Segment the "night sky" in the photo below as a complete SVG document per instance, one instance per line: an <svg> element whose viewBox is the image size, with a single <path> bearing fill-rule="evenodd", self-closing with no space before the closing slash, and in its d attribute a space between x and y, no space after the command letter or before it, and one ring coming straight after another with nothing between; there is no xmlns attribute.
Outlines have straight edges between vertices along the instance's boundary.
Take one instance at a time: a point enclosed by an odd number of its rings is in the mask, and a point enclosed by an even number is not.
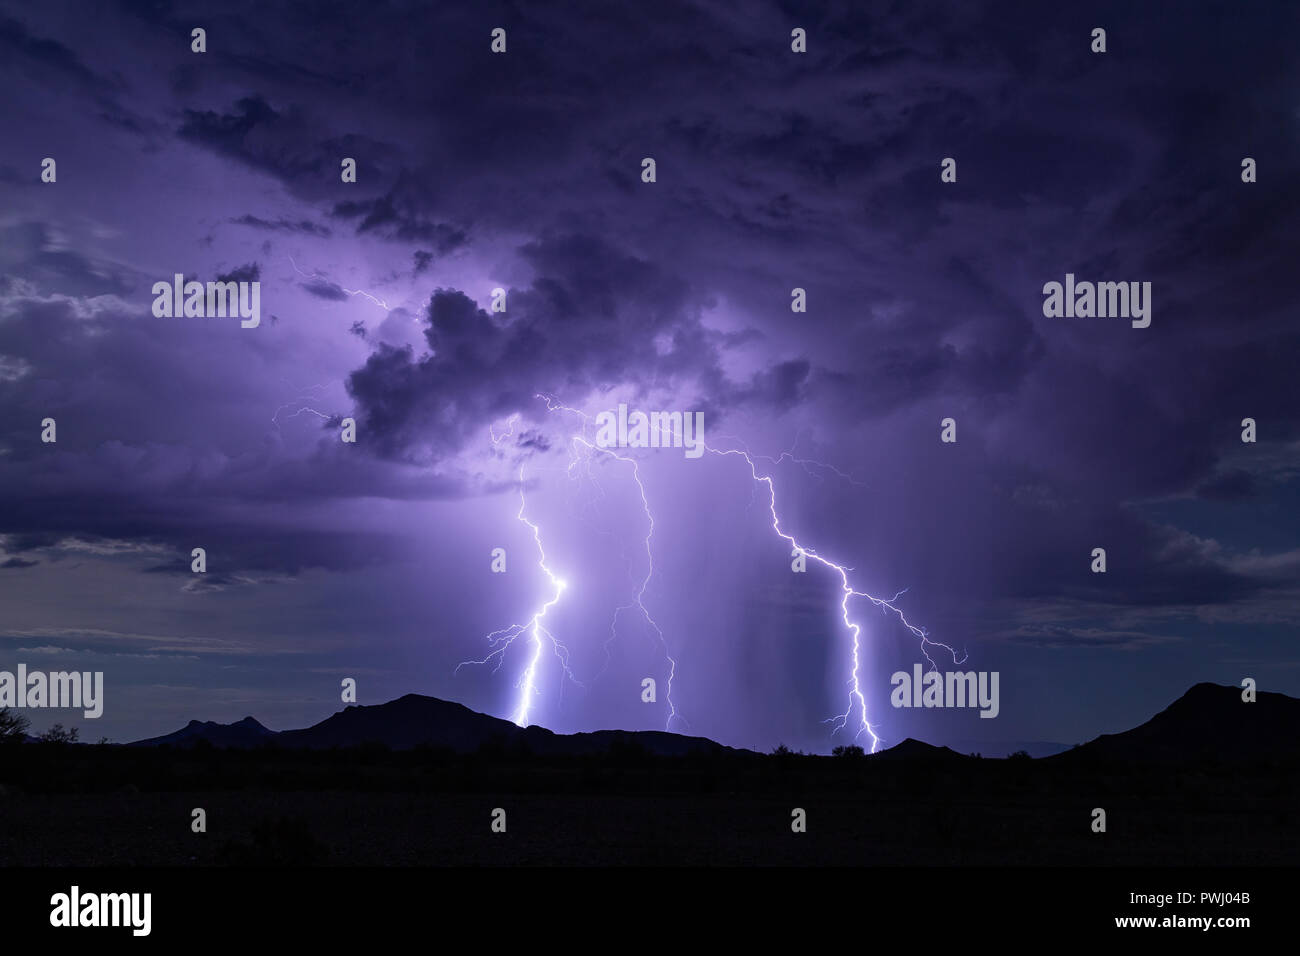
<svg viewBox="0 0 1300 956"><path fill-rule="evenodd" d="M565 589L544 620L567 651L572 681L548 646L539 659L531 721L558 731L664 728L670 654L675 730L737 746L825 751L854 737L824 721L848 709L851 636L841 620L839 579L817 563L798 575L745 458L657 449L582 455L578 414L550 409L539 393L590 416L615 407L702 411L710 447L747 450L773 486L783 529L844 567L855 589L892 599L909 621L968 656L961 669L1000 672L1001 714L890 708L890 674L925 661L920 641L889 612L854 597L849 615L861 628L861 688L883 747L911 736L971 751L981 742L1080 741L1139 724L1200 680L1300 694L1300 330L1295 303L1300 187L1300 25L1294 4L808 4L268 4L2 3L0 20L0 668L104 671L105 716L29 711L34 731L59 721L120 742L250 713L275 730L309 725L340 709L340 680L354 677L363 705L421 692L509 719L533 648L525 639L481 667L490 631L527 620L553 595L524 509ZM261 321L152 315L152 285L174 276L261 282ZM1043 316L1044 283L1077 279L1152 283L1152 322ZM658 702L641 702L642 677L659 681ZM193 547L207 549L207 573L190 572ZM1107 53L1090 51L1092 28L1107 29ZM1106 548L1107 573L1090 572L1093 548ZM356 419L356 444L339 440L343 417ZM207 53L191 52L192 28L207 30ZM1242 183L1242 158L1257 160L1258 182ZM356 158L357 182L341 182L342 158ZM506 549L507 573L491 573L492 549ZM507 53L490 51L493 28L507 30ZM943 158L957 159L957 182L940 181ZM41 442L43 418L57 420L57 443ZM1258 442L1241 442L1244 417L1257 420ZM791 51L792 29L807 30L807 53ZM957 420L957 443L939 441L946 417ZM57 160L57 182L41 182L43 158ZM807 312L791 311L793 288L807 290Z"/></svg>

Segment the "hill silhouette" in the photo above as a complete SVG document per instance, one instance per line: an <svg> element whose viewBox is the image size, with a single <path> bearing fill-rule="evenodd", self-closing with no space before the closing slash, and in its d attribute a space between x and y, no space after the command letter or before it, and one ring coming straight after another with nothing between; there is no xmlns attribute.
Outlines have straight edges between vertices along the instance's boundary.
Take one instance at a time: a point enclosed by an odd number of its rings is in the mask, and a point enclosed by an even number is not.
<svg viewBox="0 0 1300 956"><path fill-rule="evenodd" d="M1300 758L1300 700L1279 693L1258 692L1256 702L1243 702L1241 688L1205 683L1194 685L1184 695L1148 721L1128 731L1100 737L1064 753L1044 759L1055 761L1100 760L1157 763L1182 763L1210 760L1229 761Z"/></svg>
<svg viewBox="0 0 1300 956"><path fill-rule="evenodd" d="M134 742L129 746L156 746L166 744L176 746L193 745L201 739L217 747L249 747L258 745L278 735L249 715L239 721L229 724L222 724L212 721L191 720L185 727L170 734Z"/></svg>
<svg viewBox="0 0 1300 956"><path fill-rule="evenodd" d="M415 693L379 705L350 705L311 727L278 732L270 730L250 716L231 724L194 721L170 734L133 742L127 746L195 746L202 740L216 747L242 749L270 746L310 750L379 745L398 751L426 747L463 753L497 750L526 752L541 756L589 756L617 751L669 756L731 752L749 753L704 738L659 731L608 730L562 735L535 725L525 728L456 703ZM1143 725L1121 733L1101 736L1072 750L1039 759L1049 761L1093 760L1164 763L1300 758L1300 700L1278 693L1260 692L1255 703L1242 702L1240 688L1201 682ZM970 758L951 749L909 738L872 756L883 761L963 761Z"/></svg>
<svg viewBox="0 0 1300 956"><path fill-rule="evenodd" d="M958 753L947 747L936 746L910 737L892 747L872 755L873 759L880 760L943 761L965 761L973 758Z"/></svg>
<svg viewBox="0 0 1300 956"><path fill-rule="evenodd" d="M248 748L272 744L279 747L314 750L378 744L397 751L426 747L473 754L484 749L520 750L543 756L581 756L607 753L612 750L637 751L664 756L734 751L709 739L656 731L611 730L565 735L534 725L523 729L511 722L474 711L464 705L422 695L412 694L379 705L351 705L311 727L279 732L269 730L249 716L234 724L193 721L178 732L133 742L127 746L194 746L203 740L217 747Z"/></svg>

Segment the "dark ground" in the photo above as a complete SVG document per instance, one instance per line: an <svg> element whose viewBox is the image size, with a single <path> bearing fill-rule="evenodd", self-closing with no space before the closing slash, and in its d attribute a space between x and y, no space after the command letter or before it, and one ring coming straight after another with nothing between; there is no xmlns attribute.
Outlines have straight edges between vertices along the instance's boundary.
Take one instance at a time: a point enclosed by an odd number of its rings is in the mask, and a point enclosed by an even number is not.
<svg viewBox="0 0 1300 956"><path fill-rule="evenodd" d="M1047 759L817 757L744 754L662 758L632 751L600 757L542 758L495 752L461 756L426 749L398 752L373 747L311 752L24 744L0 751L0 865L545 865L551 864L882 865L1289 865L1300 859L1299 764L1291 760L1153 767L1063 755ZM489 818L495 806L507 811L507 833L492 833ZM807 833L791 833L791 809L807 810ZM1106 809L1108 833L1091 832L1092 808ZM207 833L191 833L191 810L207 810Z"/></svg>

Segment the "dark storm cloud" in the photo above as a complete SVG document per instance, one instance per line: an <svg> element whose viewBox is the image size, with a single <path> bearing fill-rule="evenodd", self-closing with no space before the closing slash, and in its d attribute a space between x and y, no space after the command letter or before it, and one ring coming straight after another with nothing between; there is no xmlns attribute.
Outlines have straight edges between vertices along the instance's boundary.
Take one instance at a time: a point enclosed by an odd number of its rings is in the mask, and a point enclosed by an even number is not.
<svg viewBox="0 0 1300 956"><path fill-rule="evenodd" d="M13 18L0 16L0 49L6 54L0 57L0 70L35 80L46 94L60 95L66 93L94 104L93 115L104 122L135 134L149 133L159 128L159 124L142 116L126 104L130 91L118 70L101 71L94 68L83 58L63 43L51 38Z"/></svg>
<svg viewBox="0 0 1300 956"><path fill-rule="evenodd" d="M756 399L779 410L785 410L800 404L804 399L811 367L807 360L798 359L784 362L757 374L747 391L751 399Z"/></svg>
<svg viewBox="0 0 1300 956"><path fill-rule="evenodd" d="M1264 123L1277 94L1261 89L1241 119L1232 73L1246 65L1238 48L1174 84L1142 85L1203 42L1193 31L1175 31L1151 44L1150 24L1119 15L1113 31L1145 52L1125 73L1107 69L1046 14L944 5L940 17L901 10L869 19L843 3L796 12L765 6L741 23L694 4L670 4L650 20L631 10L579 15L516 14L509 56L491 60L467 43L445 43L478 25L460 10L430 19L402 7L349 10L307 31L294 11L268 11L243 46L213 43L213 62L262 92L228 99L226 109L184 109L180 136L313 195L337 178L338 155L361 153L363 197L322 201L324 213L352 223L358 235L429 244L439 257L470 243L462 220L527 232L576 216L594 240L643 258L702 296L718 290L754 308L755 324L771 327L794 280L810 285L814 307L798 321L806 353L782 356L748 382L726 382L715 367L720 347L687 318L671 334L693 336L660 362L639 330L584 342L567 334L585 320L550 322L526 312L525 290L511 290L512 319L481 342L443 330L443 351L426 363L418 355L377 352L352 381L390 456L412 444L394 436L421 419L455 417L451 435L465 435L530 391L568 378L561 363L576 359L575 387L637 379L660 367L708 385L718 409L749 400L781 409L822 408L845 420L873 420L944 397L1022 418L1015 428L1035 441L1050 430L1073 435L1070 461L1035 463L1050 475L1123 474L1095 496L1151 494L1203 485L1216 457L1175 412L1145 424L1130 413L1152 377L1182 391L1167 407L1255 405L1281 410L1283 435L1294 426L1294 392L1277 388L1288 350L1245 345L1211 324L1248 282L1257 308L1286 301L1278 270L1294 243L1284 231L1293 196L1243 192L1201 142L1230 120L1270 155L1287 145L1286 127ZM1216 356L1217 382L1177 373L1190 362L1185 348L1146 349L1141 361L1094 369L1088 351L1043 336L1038 285L1069 268L1154 274L1162 313L1226 339ZM1240 277L1184 296L1173 270L1199 254L1205 266ZM961 180L951 189L936 188L936 157L960 152ZM140 7L135 12L184 39L189 29L174 11ZM1003 259L1024 254L1030 280L1012 287L999 278ZM537 297L579 287L583 279L540 275L531 288ZM1033 376L1049 375L1087 403L1044 392L1030 402ZM1048 216L1076 218L1085 240L1043 234ZM797 21L810 29L809 55L787 56L789 27ZM638 179L640 157L652 151L661 163L661 183L646 188ZM401 51L423 46L440 51L415 71ZM1037 229L1036 251L1025 253L1014 228ZM742 269L797 274L750 284ZM341 287L322 281L311 292L337 301ZM477 377L456 375L453 358L463 353ZM336 100L339 78L351 81L356 99ZM689 346L704 355L694 370L680 361ZM301 43L287 51L273 36L296 32ZM1085 128L1069 119L1085 108L1096 120ZM347 35L348 62L338 62L336 42ZM454 387L423 387L443 372ZM886 222L895 250L876 240ZM892 298L887 322L872 310ZM415 273L430 268L417 249ZM650 354L648 370L628 357Z"/></svg>
<svg viewBox="0 0 1300 956"><path fill-rule="evenodd" d="M176 550L183 557L198 539L230 569L296 573L310 567L355 568L369 566L400 549L401 541L389 533L343 527L322 529L318 518L295 524L290 511L316 501L373 496L415 499L458 492L454 480L431 480L343 451L336 440L323 442L299 458L284 457L267 439L274 404L252 416L230 405L230 394L255 394L261 383L240 380L241 349L249 340L208 341L203 365L213 370L210 378L195 374L193 325L151 319L145 308L134 313L111 299L92 304L62 297L47 299L12 296L0 302L0 355L22 359L14 375L0 375L0 400L14 423L0 438L0 496L24 506L2 510L4 550L14 556L56 547L68 539L137 543ZM59 421L58 455L28 425L49 415ZM261 271L254 262L232 271L222 281L256 280ZM285 516L284 525L267 524L267 513ZM188 571L188 559L177 558L176 572Z"/></svg>
<svg viewBox="0 0 1300 956"><path fill-rule="evenodd" d="M230 113L184 109L184 120L176 132L179 137L291 183L322 183L327 175L338 178L341 158L357 154L383 156L388 150L364 137L348 134L321 137L321 123L296 104L279 111L260 95L253 95L236 100ZM382 176L381 160L372 160L374 173Z"/></svg>
<svg viewBox="0 0 1300 956"><path fill-rule="evenodd" d="M300 117L284 117L258 95L237 100L234 113L223 114L212 111L185 111L185 121L178 130L178 135L222 154L288 178L306 175L321 175L325 158L318 156L310 158L284 156L277 147L284 144L298 145L304 125ZM255 130L260 135L252 137Z"/></svg>
<svg viewBox="0 0 1300 956"><path fill-rule="evenodd" d="M321 237L329 237L332 233L327 227L321 226L308 220L289 221L283 218L274 221L248 214L229 220L232 223L270 231L297 233Z"/></svg>
<svg viewBox="0 0 1300 956"><path fill-rule="evenodd" d="M259 281L261 274L260 263L252 262L234 268L217 276L215 282L248 282Z"/></svg>
<svg viewBox="0 0 1300 956"><path fill-rule="evenodd" d="M310 568L354 569L382 563L401 551L402 542L399 536L359 531L332 531L269 527L264 519L219 506L220 496L216 489L198 489L190 498L155 487L147 491L130 487L129 476L114 475L115 489L102 480L96 488L40 497L25 491L28 506L22 514L6 517L5 526L11 530L5 549L14 555L63 548L69 540L82 540L110 547L117 541L177 550L174 564L146 569L186 576L190 575L190 545L200 540L214 563L243 570L295 574ZM304 504L306 489L300 486L284 488L284 505ZM15 486L14 475L0 478L6 490ZM40 473L41 480L57 480L60 476ZM23 568L38 562L6 565Z"/></svg>
<svg viewBox="0 0 1300 956"><path fill-rule="evenodd" d="M45 71L71 80L85 91L96 93L111 89L118 85L113 79L99 75L89 68L72 50L52 39L32 35L21 22L3 16L0 20L0 48L6 51L9 62L25 61L41 68Z"/></svg>
<svg viewBox="0 0 1300 956"><path fill-rule="evenodd" d="M329 301L346 301L349 297L345 291L338 285L322 278L317 277L299 284L304 290L315 297Z"/></svg>
<svg viewBox="0 0 1300 956"><path fill-rule="evenodd" d="M0 564L0 569L20 569L33 567L41 562L35 561L31 561L16 557L11 557Z"/></svg>
<svg viewBox="0 0 1300 956"><path fill-rule="evenodd" d="M467 238L465 231L447 224L428 221L417 214L399 209L397 200L390 194L376 199L359 201L345 201L335 204L331 214L337 218L358 220L355 227L357 235L370 233L392 239L410 242L434 243L437 256L446 255L464 244Z"/></svg>
<svg viewBox="0 0 1300 956"><path fill-rule="evenodd" d="M431 298L425 315L427 352L417 356L412 348L382 345L348 380L348 389L381 456L424 461L454 451L502 414L537 409L537 392L584 392L598 386L679 379L688 384L698 376L713 374L714 353L704 341L689 290L679 279L592 237L573 236L531 243L520 251L538 275L527 288L509 291L506 316L492 316L459 290L439 289ZM653 341L663 332L673 335L668 351L657 350Z"/></svg>

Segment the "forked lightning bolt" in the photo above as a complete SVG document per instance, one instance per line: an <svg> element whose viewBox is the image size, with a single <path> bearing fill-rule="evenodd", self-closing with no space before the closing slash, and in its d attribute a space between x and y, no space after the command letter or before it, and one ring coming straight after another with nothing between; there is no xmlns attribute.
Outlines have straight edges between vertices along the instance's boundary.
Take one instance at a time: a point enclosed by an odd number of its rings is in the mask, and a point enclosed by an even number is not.
<svg viewBox="0 0 1300 956"><path fill-rule="evenodd" d="M518 683L519 695L515 709L510 719L520 727L527 727L537 693L537 674L544 649L548 642L561 665L565 676L579 683L570 671L567 650L543 624L546 615L559 601L567 587L566 581L556 575L548 565L539 527L525 516L526 503L524 469L521 464L519 473L520 507L516 517L531 529L539 554L538 566L548 578L552 588L552 596L535 611L529 621L492 632L486 637L493 650L484 659L463 662L456 667L456 672L468 664L483 665L496 658L497 663L493 673L499 670L506 651L520 636L527 635L532 644L531 655Z"/></svg>
<svg viewBox="0 0 1300 956"><path fill-rule="evenodd" d="M547 410L551 412L563 411L576 415L582 420L582 430L570 438L570 446L573 453L569 466L570 475L582 461L584 453L588 466L592 455L599 454L630 465L632 477L637 487L647 523L647 530L643 542L646 558L645 572L631 602L616 609L611 623L610 634L604 645L606 668L610 659L610 644L616 639L619 616L625 611L636 610L654 633L667 662L668 674L663 697L668 711L664 728L671 731L674 720L687 723L677 712L672 697L672 684L676 675L677 661L672 657L662 630L645 605L645 594L654 572L652 539L655 531L655 522L636 459L618 454L610 449L597 445L585 436L590 419L586 414L574 408L561 404L549 395L540 394L536 397L546 402Z"/></svg>
<svg viewBox="0 0 1300 956"><path fill-rule="evenodd" d="M798 464L811 474L810 466L831 471L854 484L860 483L833 466L818 461L793 457L793 449L776 458L753 455L745 449L716 449L703 442L703 449L720 457L739 456L747 463L754 482L766 485L768 493L768 506L774 532L794 549L834 572L839 579L842 595L840 603L842 621L851 636L850 671L847 681L850 687L848 705L845 712L825 721L835 723L834 732L841 730L856 716L858 726L853 738L857 740L865 733L871 738L871 752L877 752L881 739L871 725L861 676L862 626L853 619L849 605L851 598L865 598L885 612L892 612L909 631L919 639L921 651L933 670L938 668L928 650L930 646L943 648L957 665L966 659L965 654L958 658L957 652L950 646L930 639L926 630L911 623L896 604L904 589L887 600L853 588L847 573L852 569L831 560L811 548L800 544L794 536L783 529L777 509L775 486L771 475L760 475L756 459L766 460L776 465L785 459Z"/></svg>
<svg viewBox="0 0 1300 956"><path fill-rule="evenodd" d="M809 459L794 458L793 450L775 458L753 455L742 448L714 448L702 442L703 449L718 457L740 457L747 463L753 482L766 486L773 532L799 553L832 571L839 579L841 620L851 636L848 705L843 713L827 719L836 733L855 722L854 741L866 734L871 739L871 752L877 752L881 739L869 720L866 696L862 686L862 625L855 619L849 605L853 598L864 598L885 612L891 612L920 642L921 651L933 670L938 668L929 651L930 646L944 649L958 665L967 658L945 644L931 640L926 630L910 622L896 603L905 590L887 599L856 589L849 580L849 568L802 544L782 527L772 475L760 474L757 459L775 464L788 460L809 471L814 466L858 483L832 466ZM641 499L648 527L644 542L647 568L632 602L617 609L605 647L608 664L609 644L616 637L619 614L635 608L654 631L662 647L670 671L665 696L669 711L666 727L670 728L674 719L680 720L670 693L678 662L670 655L664 634L643 603L653 572L653 540L655 522L636 459L619 454L586 438L589 416L542 393L548 411L572 413L582 420L582 430L570 437L570 473L597 453L630 465ZM539 565L551 581L555 592L527 624L513 625L487 636L494 649L483 661L465 662L483 664L496 657L498 670L505 651L521 634L530 633L533 644L532 655L519 683L520 695L514 718L516 723L525 724L536 692L537 671L546 640L550 642L569 679L568 652L540 622L561 597L566 585L547 566L539 527L524 518L523 472L520 468L521 506L517 517L532 529L540 557ZM512 434L517 415L509 419L509 430L500 435L490 433L494 445Z"/></svg>
<svg viewBox="0 0 1300 956"><path fill-rule="evenodd" d="M298 407L285 418L295 418L304 413L310 413L325 421L329 420L330 416L310 406L307 402L317 400L319 395L310 395L313 391L327 388L328 382L306 386L299 390L298 397L288 403L283 404L277 408L271 419L274 425L279 429L280 414L297 403ZM285 384L289 384L286 380L282 379Z"/></svg>
<svg viewBox="0 0 1300 956"><path fill-rule="evenodd" d="M961 663L955 651L947 645L932 641L925 630L909 622L895 603L904 591L887 600L856 589L849 583L848 568L821 555L813 549L800 544L796 538L782 529L777 509L774 483L770 475L760 475L753 457L747 452L734 449L714 449L705 444L705 449L714 455L725 456L738 455L748 463L753 480L767 485L773 531L795 549L835 573L840 581L842 596L840 604L843 622L852 636L850 674L847 682L850 686L848 707L844 713L828 719L836 722L835 733L846 727L856 712L859 716L858 728L854 735L855 742L865 732L871 739L871 753L878 749L880 738L869 722L867 705L860 674L861 660L861 627L851 616L849 602L852 597L865 598L883 610L892 611L903 625L920 640L922 652L934 670L937 666L927 651L927 645L944 648L952 656L954 663Z"/></svg>

